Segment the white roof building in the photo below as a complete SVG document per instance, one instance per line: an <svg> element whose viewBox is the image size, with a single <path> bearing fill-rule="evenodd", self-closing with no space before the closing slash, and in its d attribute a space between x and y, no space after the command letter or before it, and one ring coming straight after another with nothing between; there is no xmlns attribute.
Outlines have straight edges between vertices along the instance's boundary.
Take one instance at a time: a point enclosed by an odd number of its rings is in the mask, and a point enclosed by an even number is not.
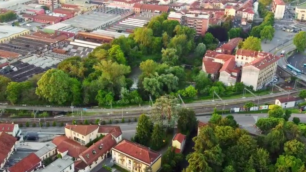
<svg viewBox="0 0 306 172"><path fill-rule="evenodd" d="M74 172L74 160L73 162L72 157L66 155L66 156L63 157L58 159L43 169L37 171L40 172Z"/></svg>

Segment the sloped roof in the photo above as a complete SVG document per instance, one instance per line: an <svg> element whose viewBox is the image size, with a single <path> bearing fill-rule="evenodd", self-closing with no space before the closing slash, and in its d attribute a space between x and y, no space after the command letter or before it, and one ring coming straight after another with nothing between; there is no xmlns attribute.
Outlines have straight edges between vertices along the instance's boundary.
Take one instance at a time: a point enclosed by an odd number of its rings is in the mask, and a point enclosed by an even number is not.
<svg viewBox="0 0 306 172"><path fill-rule="evenodd" d="M178 133L174 136L173 140L175 140L181 143L186 139L186 135L180 134L182 133Z"/></svg>
<svg viewBox="0 0 306 172"><path fill-rule="evenodd" d="M239 49L238 51L237 49L236 55L247 56L253 57L257 57L258 53L258 51L249 50Z"/></svg>
<svg viewBox="0 0 306 172"><path fill-rule="evenodd" d="M116 144L116 142L113 138L111 134L107 134L107 135L97 142L95 143L82 153L81 152L80 156L85 163L89 165L91 164L104 154L105 154L111 150Z"/></svg>
<svg viewBox="0 0 306 172"><path fill-rule="evenodd" d="M0 152L0 163L1 165L4 161L4 160L8 158L8 155L12 148L15 144L17 140L16 138L4 132L0 133L0 149L1 147Z"/></svg>
<svg viewBox="0 0 306 172"><path fill-rule="evenodd" d="M256 68L261 70L272 64L277 62L280 58L279 56L276 56L269 53L262 53L263 56L260 57L256 59L250 63L244 66L254 66Z"/></svg>
<svg viewBox="0 0 306 172"><path fill-rule="evenodd" d="M201 121L198 121L198 127L200 128L204 126L208 125L208 123L205 123Z"/></svg>
<svg viewBox="0 0 306 172"><path fill-rule="evenodd" d="M31 171L35 169L35 168L39 166L39 164L41 161L39 157L34 153L29 154L27 157L24 158L20 161L11 167L9 168L9 172L20 172Z"/></svg>
<svg viewBox="0 0 306 172"><path fill-rule="evenodd" d="M140 160L141 161L149 165L155 161L162 155L154 151L150 150L146 147L139 144L137 144L127 140L123 140L112 149L115 150L125 154L134 159Z"/></svg>
<svg viewBox="0 0 306 172"><path fill-rule="evenodd" d="M1 123L0 124L0 132L13 132L15 125L15 124Z"/></svg>
<svg viewBox="0 0 306 172"><path fill-rule="evenodd" d="M0 50L0 57L5 58L16 58L20 56L20 54L14 52L2 50Z"/></svg>
<svg viewBox="0 0 306 172"><path fill-rule="evenodd" d="M86 150L87 149L86 147L81 145L77 142L68 138L65 136L57 136L59 137L55 137L52 142L57 146L57 150L60 152L63 152L68 151L68 153L67 154L75 158L78 158L80 154Z"/></svg>
<svg viewBox="0 0 306 172"><path fill-rule="evenodd" d="M222 45L223 46L219 47L225 50L232 51L237 47L239 43L243 41L243 39L241 38L234 38L232 39L228 42L227 43Z"/></svg>
<svg viewBox="0 0 306 172"><path fill-rule="evenodd" d="M235 60L235 56L232 56L230 59L225 62L220 71L220 72L225 71L229 73L233 72L237 72L236 67Z"/></svg>
<svg viewBox="0 0 306 172"><path fill-rule="evenodd" d="M204 58L203 59L203 63L205 70L204 72L211 74L215 74L219 72L219 71L222 66L222 64L215 62L214 63L212 59Z"/></svg>
<svg viewBox="0 0 306 172"><path fill-rule="evenodd" d="M113 135L114 137L118 137L118 136L122 135L122 132L120 127L118 126L99 126L98 134L99 133L109 133Z"/></svg>
<svg viewBox="0 0 306 172"><path fill-rule="evenodd" d="M288 96L286 96L278 98L276 99L278 100L282 103L285 103L295 101L298 99L290 95Z"/></svg>
<svg viewBox="0 0 306 172"><path fill-rule="evenodd" d="M132 7L136 8L140 8L141 9L155 11L155 10L157 11L164 12L168 12L169 8L169 6L154 5L152 4L141 4L137 3Z"/></svg>
<svg viewBox="0 0 306 172"><path fill-rule="evenodd" d="M97 129L98 129L99 126L97 125L66 125L65 128L69 129L82 135L85 136L91 133Z"/></svg>

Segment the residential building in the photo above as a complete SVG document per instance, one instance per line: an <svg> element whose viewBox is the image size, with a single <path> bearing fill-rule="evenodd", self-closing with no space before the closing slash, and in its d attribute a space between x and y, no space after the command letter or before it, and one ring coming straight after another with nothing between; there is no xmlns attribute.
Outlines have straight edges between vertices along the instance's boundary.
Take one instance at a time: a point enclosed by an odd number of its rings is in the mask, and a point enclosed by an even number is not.
<svg viewBox="0 0 306 172"><path fill-rule="evenodd" d="M233 57L231 57L225 62L220 70L220 72L219 81L223 83L223 84L227 86L231 86L235 85L235 84L238 80L240 76L240 72L241 72L240 68L235 65L235 56L233 55L229 55Z"/></svg>
<svg viewBox="0 0 306 172"><path fill-rule="evenodd" d="M195 29L197 34L200 35L204 35L208 29L209 25L209 18L210 18L208 14L207 15L201 14L202 15L194 14L187 14L185 15L186 25L189 27Z"/></svg>
<svg viewBox="0 0 306 172"><path fill-rule="evenodd" d="M175 12L171 11L168 16L168 20L176 20L177 21L181 24L182 23L182 19L183 15L180 13Z"/></svg>
<svg viewBox="0 0 306 172"><path fill-rule="evenodd" d="M10 60L17 58L21 56L22 55L14 52L9 51L1 50L0 51L0 58L4 58Z"/></svg>
<svg viewBox="0 0 306 172"><path fill-rule="evenodd" d="M35 15L23 14L23 18L27 21L32 21L40 23L49 24L55 24L60 22L64 19L61 17L52 16L46 15Z"/></svg>
<svg viewBox="0 0 306 172"><path fill-rule="evenodd" d="M19 136L21 132L21 131L18 124L12 124L4 123L0 123L0 132L6 132L6 133L11 135L15 137Z"/></svg>
<svg viewBox="0 0 306 172"><path fill-rule="evenodd" d="M65 157L59 158L53 162L43 169L36 171L39 172L75 172L74 163L73 158L69 156L66 155Z"/></svg>
<svg viewBox="0 0 306 172"><path fill-rule="evenodd" d="M56 145L57 149L57 153L62 155L62 157L66 155L68 155L76 159L76 161L79 157L79 155L87 149L85 146L83 146L79 143L65 136L57 136L51 141Z"/></svg>
<svg viewBox="0 0 306 172"><path fill-rule="evenodd" d="M116 126L109 126L89 125L66 125L65 129L65 133L66 137L72 139L76 141L82 145L86 145L87 144L96 138L101 135L105 135L109 133L113 136L117 143L121 141L122 139L122 133L120 127Z"/></svg>
<svg viewBox="0 0 306 172"><path fill-rule="evenodd" d="M223 65L217 62L214 62L213 59L205 58L203 58L202 65L202 69L203 71L211 76L211 78L215 80L218 79L219 75L219 70L220 70L222 66Z"/></svg>
<svg viewBox="0 0 306 172"><path fill-rule="evenodd" d="M295 107L297 99L297 98L294 97L290 95L288 96L286 96L278 98L275 101L275 105L281 106L281 107L285 109L286 108L291 108Z"/></svg>
<svg viewBox="0 0 306 172"><path fill-rule="evenodd" d="M242 67L242 71L241 82L242 82L247 86L252 86L255 91L264 87L271 83L276 71L277 67L277 61L279 60L279 56L271 55L273 54L267 53L259 52L257 58L253 61L247 64Z"/></svg>
<svg viewBox="0 0 306 172"><path fill-rule="evenodd" d="M250 50L246 50L241 49L237 50L235 57L236 66L239 66L240 67L245 65L246 64L250 63L256 59L257 59L258 55L258 52L256 51Z"/></svg>
<svg viewBox="0 0 306 172"><path fill-rule="evenodd" d="M24 158L8 169L8 172L31 172L40 169L42 166L42 162L40 158L34 153L29 154L26 158Z"/></svg>
<svg viewBox="0 0 306 172"><path fill-rule="evenodd" d="M11 135L7 134L6 132L2 132L1 134L0 132L0 148L1 146L0 153L0 169L2 169L11 155L15 150L15 145L17 141L17 139Z"/></svg>
<svg viewBox="0 0 306 172"><path fill-rule="evenodd" d="M237 48L240 42L244 41L243 40L242 38L235 38L231 39L226 43L222 45L218 48L217 47L216 52L226 54L230 54L234 53L234 52Z"/></svg>
<svg viewBox="0 0 306 172"><path fill-rule="evenodd" d="M132 142L127 140L123 140L114 147L112 149L112 158L114 163L123 168L128 170L129 171L134 172L145 171L149 169L153 172L156 172L160 170L161 166L161 157L162 155L149 149L149 148L143 146Z"/></svg>
<svg viewBox="0 0 306 172"><path fill-rule="evenodd" d="M163 12L167 13L169 10L169 6L154 5L152 4L144 4L136 3L133 7L133 8L136 14L137 13L147 12L156 13L163 13Z"/></svg>
<svg viewBox="0 0 306 172"><path fill-rule="evenodd" d="M186 141L186 135L180 134L182 133L177 133L172 140L172 147L175 148L175 152L178 153L182 153L184 149Z"/></svg>
<svg viewBox="0 0 306 172"><path fill-rule="evenodd" d="M271 9L274 14L274 18L277 19L283 19L286 8L285 3L284 4L283 0L274 0L272 1L272 5Z"/></svg>
<svg viewBox="0 0 306 172"><path fill-rule="evenodd" d="M69 19L75 16L76 12L77 11L67 9L59 8L55 9L53 11L54 14L63 15L64 15L64 20Z"/></svg>
<svg viewBox="0 0 306 172"><path fill-rule="evenodd" d="M236 14L236 10L234 6L229 5L225 7L225 15L228 16L235 16Z"/></svg>
<svg viewBox="0 0 306 172"><path fill-rule="evenodd" d="M205 123L201 121L198 121L198 128L197 131L199 136L200 130L201 128L209 124L207 123Z"/></svg>
<svg viewBox="0 0 306 172"><path fill-rule="evenodd" d="M56 7L57 7L59 3L58 4L58 0L38 0L38 2L39 4L51 7L52 5Z"/></svg>
<svg viewBox="0 0 306 172"><path fill-rule="evenodd" d="M306 19L306 2L301 4L297 6L296 5L295 12L295 19L301 21L305 21Z"/></svg>
<svg viewBox="0 0 306 172"><path fill-rule="evenodd" d="M56 145L51 142L49 143L47 143L46 146L43 147L34 153L42 160L42 161L57 154L56 147Z"/></svg>
<svg viewBox="0 0 306 172"><path fill-rule="evenodd" d="M15 27L8 25L0 25L0 43L3 43L8 42L12 39L23 35L30 34L30 30L23 28L19 27Z"/></svg>
<svg viewBox="0 0 306 172"><path fill-rule="evenodd" d="M113 138L111 134L107 134L107 135L97 142L95 143L86 150L80 154L80 162L76 163L76 169L80 172L90 171L91 170L99 164L107 157L111 154L111 150L117 143L115 139Z"/></svg>

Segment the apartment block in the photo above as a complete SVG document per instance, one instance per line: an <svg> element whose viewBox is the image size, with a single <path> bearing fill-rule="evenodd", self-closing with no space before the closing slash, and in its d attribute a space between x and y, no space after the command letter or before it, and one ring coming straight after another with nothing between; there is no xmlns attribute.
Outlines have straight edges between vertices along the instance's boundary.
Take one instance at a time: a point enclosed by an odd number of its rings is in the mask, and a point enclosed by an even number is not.
<svg viewBox="0 0 306 172"><path fill-rule="evenodd" d="M195 29L198 35L204 35L207 30L208 30L209 24L209 17L211 17L207 14L186 14L185 17L186 23L185 23L188 27L193 28Z"/></svg>
<svg viewBox="0 0 306 172"><path fill-rule="evenodd" d="M272 5L272 11L274 14L274 18L277 19L283 19L286 7L284 2L282 1L284 0L273 0Z"/></svg>
<svg viewBox="0 0 306 172"><path fill-rule="evenodd" d="M242 67L242 71L241 82L248 86L252 86L255 91L261 89L271 82L276 72L277 66L277 62L279 59L279 57L271 54L269 53L264 53L260 52L255 60L247 64Z"/></svg>

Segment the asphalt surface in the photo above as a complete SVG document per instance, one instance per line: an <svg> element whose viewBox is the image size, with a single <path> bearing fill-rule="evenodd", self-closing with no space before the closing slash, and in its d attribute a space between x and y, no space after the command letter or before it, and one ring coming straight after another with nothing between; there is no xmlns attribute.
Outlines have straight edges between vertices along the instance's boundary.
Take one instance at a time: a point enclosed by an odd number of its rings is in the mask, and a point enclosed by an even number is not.
<svg viewBox="0 0 306 172"><path fill-rule="evenodd" d="M302 73L306 72L306 68L304 68L304 64L306 64L306 60L305 55L304 55L300 53L299 54L295 54L287 59L288 63L295 67L296 68L302 71Z"/></svg>

